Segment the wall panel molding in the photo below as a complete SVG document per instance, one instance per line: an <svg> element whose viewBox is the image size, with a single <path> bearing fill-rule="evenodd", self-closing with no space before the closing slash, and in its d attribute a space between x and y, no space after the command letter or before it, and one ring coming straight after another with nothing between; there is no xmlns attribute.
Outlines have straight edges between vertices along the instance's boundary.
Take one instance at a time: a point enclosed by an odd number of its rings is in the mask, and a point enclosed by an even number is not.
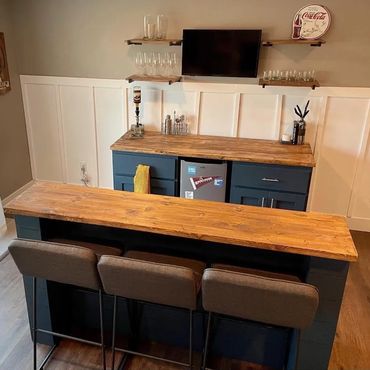
<svg viewBox="0 0 370 370"><path fill-rule="evenodd" d="M76 161L89 159L88 170L92 171L92 184L102 187L112 187L110 144L125 132L135 120L132 92L133 85L140 85L143 91L142 97L141 118L147 128L159 130L166 114L184 113L191 124L191 132L195 134L208 134L278 140L282 133L291 133L294 117L293 107L297 104L304 105L307 100L311 100L311 111L308 117L307 140L311 145L318 165L313 174L308 209L338 213L360 220L356 224L367 225L367 218L360 212L362 200L357 198L357 193L366 186L367 178L363 178L370 142L370 88L338 87L322 87L315 90L290 87L268 87L264 89L257 85L218 83L187 81L170 85L158 83L144 82L130 84L125 80L40 76L20 76L30 151L33 178L69 182L77 182ZM88 141L80 151L76 150L77 141L66 134L65 116L75 117L69 128L75 128L82 138L85 129L89 132ZM53 140L58 148L50 154L50 147L44 156L40 147L40 125L45 125L45 132L57 133ZM340 207L329 200L331 191L345 198ZM91 92L91 98L84 106L83 95L74 93L85 89ZM344 170L342 175L336 173L338 183L330 185L331 178L326 173ZM77 99L66 106L62 100L67 99L70 93ZM69 159L67 147L79 158ZM44 98L51 103L45 110L41 103ZM330 144L329 132L333 135L334 145ZM78 113L81 109L85 110L81 117ZM349 168L353 165L357 168L354 172ZM347 158L343 165L340 158ZM349 135L357 136L354 141ZM34 122L42 122L38 127ZM57 171L49 171L50 166ZM335 144L340 146L334 150ZM328 197L323 195L326 190Z"/></svg>

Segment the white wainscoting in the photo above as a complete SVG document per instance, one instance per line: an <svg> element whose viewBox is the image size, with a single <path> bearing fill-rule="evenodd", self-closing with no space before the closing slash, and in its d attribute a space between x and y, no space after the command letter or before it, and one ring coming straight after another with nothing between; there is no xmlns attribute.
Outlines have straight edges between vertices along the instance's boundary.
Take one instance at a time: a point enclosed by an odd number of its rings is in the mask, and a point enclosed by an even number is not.
<svg viewBox="0 0 370 370"><path fill-rule="evenodd" d="M142 87L141 119L147 129L160 130L160 126L166 114L172 114L174 110L187 116L192 133L265 139L277 139L284 133L291 133L294 116L293 108L297 104L303 106L307 100L311 100L306 137L314 152L317 164L312 181L309 205L310 210L333 213L347 216L351 227L370 231L370 88L338 88L324 87L314 90L304 88L268 87L263 90L260 86L236 84L187 82L170 85L145 82L136 84ZM80 166L82 162L86 164L91 186L112 188L112 165L110 145L123 134L134 121L134 106L132 102L132 86L123 80L115 80L37 76L21 76L21 80L33 175L35 179L81 184Z"/></svg>

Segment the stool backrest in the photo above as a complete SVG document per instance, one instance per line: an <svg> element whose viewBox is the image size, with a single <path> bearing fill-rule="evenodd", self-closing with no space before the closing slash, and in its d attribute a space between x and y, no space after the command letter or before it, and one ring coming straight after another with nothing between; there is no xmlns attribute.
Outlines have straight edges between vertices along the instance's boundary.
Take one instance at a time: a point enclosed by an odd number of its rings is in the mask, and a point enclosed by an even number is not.
<svg viewBox="0 0 370 370"><path fill-rule="evenodd" d="M284 280L249 274L210 268L204 271L202 282L203 307L208 311L263 323L292 328L302 329L310 325L314 318L318 305L319 297L317 288L311 285Z"/></svg>
<svg viewBox="0 0 370 370"><path fill-rule="evenodd" d="M196 308L197 287L193 271L189 268L153 262L137 260L131 258L112 256L102 256L99 261L98 266L99 273L105 291L109 294L127 298L183 308L192 309Z"/></svg>
<svg viewBox="0 0 370 370"><path fill-rule="evenodd" d="M86 248L77 246L46 242L20 239L16 239L9 245L9 251L13 258L20 272L24 275L78 286L97 290L101 289L101 284L97 268L97 258L93 251Z"/></svg>

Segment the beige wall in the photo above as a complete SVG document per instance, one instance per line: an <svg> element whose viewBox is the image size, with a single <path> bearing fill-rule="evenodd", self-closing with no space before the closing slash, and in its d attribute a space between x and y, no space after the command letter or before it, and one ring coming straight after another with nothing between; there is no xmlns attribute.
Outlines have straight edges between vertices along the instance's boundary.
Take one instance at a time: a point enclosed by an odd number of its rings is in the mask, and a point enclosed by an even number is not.
<svg viewBox="0 0 370 370"><path fill-rule="evenodd" d="M124 46L124 39L141 36L143 15L163 13L168 15L170 20L169 29L169 36L181 37L182 28L263 28L264 38L285 38L290 36L292 19L296 10L311 2L306 0L188 0L184 1L174 0L9 0L17 31L19 54L19 70L21 74L31 74L107 78L121 78L134 71L133 58L136 48ZM370 11L370 2L363 0L325 0L320 2L331 10L333 17L333 25L326 38L328 43L320 48L287 45L262 50L260 69L316 69L323 85L336 86L370 86L370 75L368 68L370 61L370 23L368 19Z"/></svg>
<svg viewBox="0 0 370 370"><path fill-rule="evenodd" d="M182 28L263 28L264 38L285 38L290 36L292 17L296 10L310 1L303 0L229 0L189 0L185 1L169 0L140 0L136 2L129 0L0 0L0 30L5 33L13 91L0 97L0 196L5 197L30 180L31 174L19 82L19 74L27 74L111 78L121 78L134 72L133 60L136 50L146 50L135 47L128 48L124 43L125 39L142 36L142 19L144 14L166 14L169 18L169 37L181 37ZM370 1L325 0L321 3L331 10L333 17L333 25L326 37L327 44L320 48L287 45L262 50L260 69L315 69L324 86L370 86L370 74L368 70L370 63L370 24L368 17L370 10Z"/></svg>
<svg viewBox="0 0 370 370"><path fill-rule="evenodd" d="M0 32L4 32L9 66L12 89L9 93L0 96L0 197L4 198L31 180L31 172L27 140L24 115L19 80L19 76L17 70L15 53L16 49L14 41L14 36L10 21L10 16L7 7L10 1L0 0Z"/></svg>

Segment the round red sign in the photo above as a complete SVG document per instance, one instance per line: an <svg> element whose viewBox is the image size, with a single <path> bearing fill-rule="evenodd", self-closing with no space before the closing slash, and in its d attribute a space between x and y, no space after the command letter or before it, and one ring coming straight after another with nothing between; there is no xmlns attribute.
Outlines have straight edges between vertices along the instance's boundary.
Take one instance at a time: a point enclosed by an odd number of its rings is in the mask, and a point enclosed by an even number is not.
<svg viewBox="0 0 370 370"><path fill-rule="evenodd" d="M309 5L302 8L295 14L293 22L293 26L292 39L317 39L323 36L328 30L330 26L331 20L331 16L328 10L324 6L318 5Z"/></svg>

